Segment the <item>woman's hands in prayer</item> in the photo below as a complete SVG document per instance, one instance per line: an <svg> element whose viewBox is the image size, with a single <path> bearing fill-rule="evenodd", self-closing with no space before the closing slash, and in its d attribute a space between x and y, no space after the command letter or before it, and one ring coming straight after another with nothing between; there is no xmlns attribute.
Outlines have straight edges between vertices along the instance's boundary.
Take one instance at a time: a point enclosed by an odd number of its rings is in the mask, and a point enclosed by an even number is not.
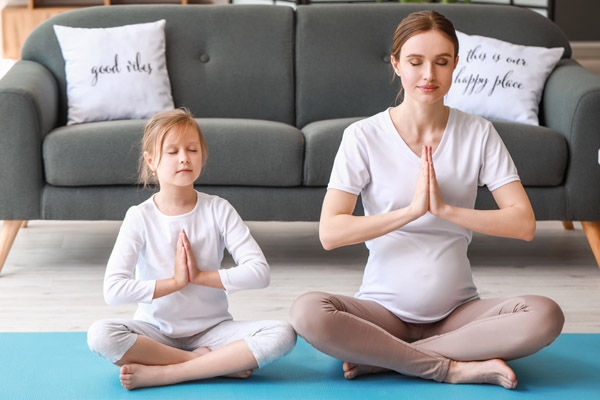
<svg viewBox="0 0 600 400"><path fill-rule="evenodd" d="M416 185L413 199L409 207L417 218L423 215L428 211L435 216L440 216L447 204L443 201L437 180L434 166L432 158L432 150L431 146L422 146L421 159L419 169L419 173Z"/></svg>

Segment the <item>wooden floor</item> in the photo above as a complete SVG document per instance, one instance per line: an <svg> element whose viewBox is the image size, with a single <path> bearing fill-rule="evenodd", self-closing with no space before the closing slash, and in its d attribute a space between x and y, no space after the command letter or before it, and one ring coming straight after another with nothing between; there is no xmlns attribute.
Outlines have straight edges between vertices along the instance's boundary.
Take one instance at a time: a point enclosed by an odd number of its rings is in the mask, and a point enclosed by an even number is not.
<svg viewBox="0 0 600 400"><path fill-rule="evenodd" d="M0 277L0 331L84 331L98 318L131 317L136 306L105 306L102 295L102 282L105 265L120 226L119 222L74 222L32 221L28 227L20 231ZM560 304L566 315L565 333L600 333L600 273L579 223L574 231L564 231L560 222L539 222L535 240L529 243L512 240L475 235L469 251L474 275L482 297L536 294L549 296ZM239 292L230 296L230 310L236 319L288 319L289 306L297 296L309 290L322 290L353 295L360 284L367 253L362 245L325 252L318 243L316 223L280 223L250 222L249 226L271 265L272 274L271 287L262 290Z"/></svg>

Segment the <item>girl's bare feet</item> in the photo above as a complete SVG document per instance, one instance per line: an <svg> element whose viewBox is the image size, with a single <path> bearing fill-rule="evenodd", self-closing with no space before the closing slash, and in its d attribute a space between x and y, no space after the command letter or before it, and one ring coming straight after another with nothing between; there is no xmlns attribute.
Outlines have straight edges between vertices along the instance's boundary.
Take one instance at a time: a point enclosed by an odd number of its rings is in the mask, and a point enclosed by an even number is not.
<svg viewBox="0 0 600 400"><path fill-rule="evenodd" d="M128 390L131 390L143 387L158 386L168 385L174 382L165 381L165 374L161 373L164 367L160 366L149 366L138 364L128 364L121 367L120 372L120 380L123 387Z"/></svg>
<svg viewBox="0 0 600 400"><path fill-rule="evenodd" d="M248 370L239 372L226 375L225 376L225 377L234 378L239 378L244 379L250 377L254 371L251 369Z"/></svg>
<svg viewBox="0 0 600 400"><path fill-rule="evenodd" d="M359 376L367 374L373 374L385 372L389 372L390 370L385 368L366 365L350 363L351 362L344 362L343 364L344 376L346 379L351 380Z"/></svg>
<svg viewBox="0 0 600 400"><path fill-rule="evenodd" d="M502 386L508 389L514 389L518 383L514 372L502 359L491 359L493 360L482 361L466 362L450 361L450 366L444 382L451 383L484 383L498 385Z"/></svg>

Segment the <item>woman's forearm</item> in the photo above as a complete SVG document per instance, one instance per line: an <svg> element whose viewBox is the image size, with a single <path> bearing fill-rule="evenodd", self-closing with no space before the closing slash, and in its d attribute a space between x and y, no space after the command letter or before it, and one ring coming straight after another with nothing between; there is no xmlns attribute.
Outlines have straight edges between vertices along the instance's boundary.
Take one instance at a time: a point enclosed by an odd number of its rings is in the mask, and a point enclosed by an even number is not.
<svg viewBox="0 0 600 400"><path fill-rule="evenodd" d="M447 205L438 217L475 232L495 236L519 239L529 241L533 239L535 233L536 225L535 218L530 208L516 206L504 208L496 210L479 210L456 207Z"/></svg>
<svg viewBox="0 0 600 400"><path fill-rule="evenodd" d="M335 248L364 242L384 235L397 229L418 218L426 212L426 207L416 208L411 204L407 207L376 215L368 216L356 216L352 215L358 196L341 190L329 189L326 193L321 214L319 228L319 236L324 249L330 250Z"/></svg>
<svg viewBox="0 0 600 400"><path fill-rule="evenodd" d="M356 216L348 214L342 214L322 216L319 228L319 235L322 245L327 251L339 247L360 243L382 236L399 228L418 218L408 207L386 213L372 216Z"/></svg>

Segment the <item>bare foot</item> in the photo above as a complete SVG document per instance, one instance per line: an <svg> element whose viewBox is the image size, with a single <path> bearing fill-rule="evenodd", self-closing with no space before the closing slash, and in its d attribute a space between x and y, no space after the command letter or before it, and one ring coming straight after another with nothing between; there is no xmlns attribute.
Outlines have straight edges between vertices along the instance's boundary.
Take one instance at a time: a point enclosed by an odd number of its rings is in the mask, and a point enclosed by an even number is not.
<svg viewBox="0 0 600 400"><path fill-rule="evenodd" d="M493 360L482 361L466 362L450 361L450 366L444 382L451 383L484 383L498 385L502 386L508 389L514 389L518 383L514 372L502 359L491 359Z"/></svg>
<svg viewBox="0 0 600 400"><path fill-rule="evenodd" d="M245 379L251 376L254 370L250 369L249 370L243 371L226 375L225 376L225 377L234 378L238 378Z"/></svg>
<svg viewBox="0 0 600 400"><path fill-rule="evenodd" d="M378 373L387 372L391 370L385 368L373 366L352 363L348 362L343 363L344 376L346 379L351 380L359 376L367 374L374 374Z"/></svg>
<svg viewBox="0 0 600 400"><path fill-rule="evenodd" d="M121 367L120 372L120 380L123 387L128 390L131 390L144 387L157 386L161 386L170 384L173 382L166 381L161 371L164 368L160 366L149 366L138 364L128 364Z"/></svg>

